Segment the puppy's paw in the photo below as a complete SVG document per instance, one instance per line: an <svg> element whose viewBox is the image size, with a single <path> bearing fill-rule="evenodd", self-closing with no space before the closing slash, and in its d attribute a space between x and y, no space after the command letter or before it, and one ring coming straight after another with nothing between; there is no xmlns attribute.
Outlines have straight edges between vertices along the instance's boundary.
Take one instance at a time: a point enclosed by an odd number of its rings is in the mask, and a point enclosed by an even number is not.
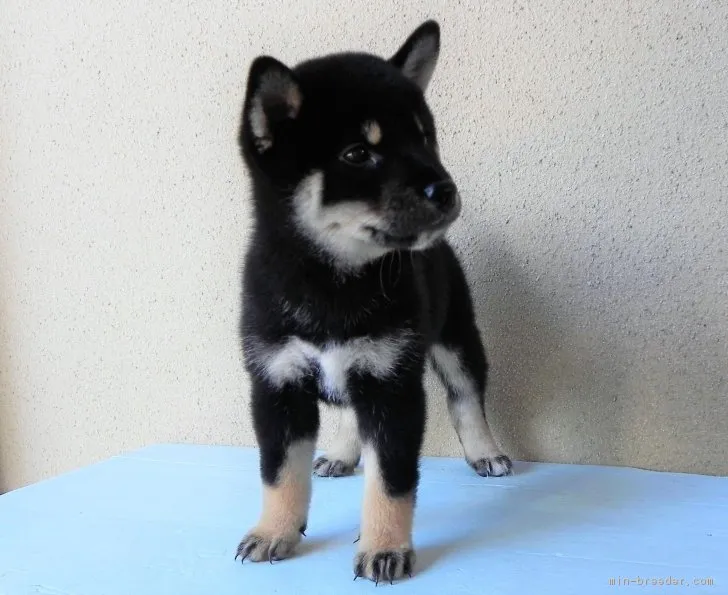
<svg viewBox="0 0 728 595"><path fill-rule="evenodd" d="M509 475L512 473L512 463L510 459L507 455L499 455L491 458L483 458L473 461L467 461L470 465L480 476L487 477L499 477Z"/></svg>
<svg viewBox="0 0 728 595"><path fill-rule="evenodd" d="M314 461L313 471L316 476L323 477L339 477L351 475L354 473L355 465L339 460L331 460L325 456L321 456Z"/></svg>
<svg viewBox="0 0 728 595"><path fill-rule="evenodd" d="M412 571L415 561L415 555L413 549L394 549L390 550L376 550L359 552L354 559L354 568L355 578L362 577L373 581L377 584L381 581L387 581L391 583L406 576L411 577Z"/></svg>
<svg viewBox="0 0 728 595"><path fill-rule="evenodd" d="M268 561L273 562L290 557L300 541L305 529L287 533L276 533L260 528L256 528L249 532L239 544L235 559L240 558L243 563L247 558L255 562Z"/></svg>

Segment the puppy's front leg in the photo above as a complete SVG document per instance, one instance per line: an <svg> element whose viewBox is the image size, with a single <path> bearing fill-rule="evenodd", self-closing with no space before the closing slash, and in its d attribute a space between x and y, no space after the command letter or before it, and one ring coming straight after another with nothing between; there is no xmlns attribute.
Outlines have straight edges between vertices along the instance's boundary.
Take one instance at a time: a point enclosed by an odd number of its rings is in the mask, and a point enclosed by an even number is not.
<svg viewBox="0 0 728 595"><path fill-rule="evenodd" d="M257 524L243 539L238 548L236 557L257 561L274 561L289 557L305 532L311 495L311 468L319 422L318 408L314 393L302 386L294 385L272 387L262 380L254 380L252 400L253 419L260 452L260 466L263 485L263 509Z"/></svg>
<svg viewBox="0 0 728 595"><path fill-rule="evenodd" d="M376 582L395 580L411 574L415 559L412 541L412 527L418 476L418 459L424 431L425 415L425 395L420 374L412 374L405 377L399 377L386 384L371 378L359 378L356 408L363 445L365 484L359 550L354 561L355 575L365 577Z"/></svg>

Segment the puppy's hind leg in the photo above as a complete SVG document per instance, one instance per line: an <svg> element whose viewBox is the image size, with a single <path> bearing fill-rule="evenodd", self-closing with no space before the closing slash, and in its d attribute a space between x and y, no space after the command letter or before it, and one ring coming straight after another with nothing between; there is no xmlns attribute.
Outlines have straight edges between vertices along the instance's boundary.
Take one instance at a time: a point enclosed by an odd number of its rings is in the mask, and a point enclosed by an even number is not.
<svg viewBox="0 0 728 595"><path fill-rule="evenodd" d="M449 413L464 451L466 461L480 476L503 476L511 473L512 464L509 458L499 448L493 436L485 415L481 384L467 365L455 346L451 345L447 346L441 344L432 346L430 354L433 367L447 389Z"/></svg>
<svg viewBox="0 0 728 595"><path fill-rule="evenodd" d="M314 473L321 477L338 477L352 475L361 458L361 447L357 423L356 414L353 407L346 407L341 409L339 426L333 442L324 455L316 459L314 463Z"/></svg>
<svg viewBox="0 0 728 595"><path fill-rule="evenodd" d="M484 348L474 317L471 298L465 277L457 262L453 262L451 301L440 339L430 348L430 360L436 373L446 387L449 412L465 454L466 461L480 476L503 476L511 473L512 465L510 458L501 451L494 438L486 418L484 404L488 365Z"/></svg>

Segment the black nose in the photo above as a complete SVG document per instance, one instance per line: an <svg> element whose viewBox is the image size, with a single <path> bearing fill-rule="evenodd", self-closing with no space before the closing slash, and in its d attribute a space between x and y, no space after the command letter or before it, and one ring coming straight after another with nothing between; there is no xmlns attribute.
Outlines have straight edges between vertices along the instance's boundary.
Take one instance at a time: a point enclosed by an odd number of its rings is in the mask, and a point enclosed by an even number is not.
<svg viewBox="0 0 728 595"><path fill-rule="evenodd" d="M425 197L443 211L449 211L455 205L457 194L457 188L452 181L446 180L431 184L425 187L424 192Z"/></svg>

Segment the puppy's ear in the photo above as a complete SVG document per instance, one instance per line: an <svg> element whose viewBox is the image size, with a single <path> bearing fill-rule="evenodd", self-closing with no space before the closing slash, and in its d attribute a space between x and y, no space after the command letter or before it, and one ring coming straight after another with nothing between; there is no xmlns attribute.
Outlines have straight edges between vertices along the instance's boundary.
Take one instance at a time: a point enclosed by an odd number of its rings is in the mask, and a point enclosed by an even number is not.
<svg viewBox="0 0 728 595"><path fill-rule="evenodd" d="M424 93L435 68L439 54L440 44L440 29L437 22L430 20L424 23L417 28L398 51L389 61L399 68L405 76L417 84Z"/></svg>
<svg viewBox="0 0 728 595"><path fill-rule="evenodd" d="M299 85L293 72L278 60L267 56L261 56L254 60L249 70L246 98L243 113L244 122L242 128L243 135L248 134L258 152L263 153L271 148L276 141L276 134L281 124L287 120L295 120L298 116L303 99Z"/></svg>

